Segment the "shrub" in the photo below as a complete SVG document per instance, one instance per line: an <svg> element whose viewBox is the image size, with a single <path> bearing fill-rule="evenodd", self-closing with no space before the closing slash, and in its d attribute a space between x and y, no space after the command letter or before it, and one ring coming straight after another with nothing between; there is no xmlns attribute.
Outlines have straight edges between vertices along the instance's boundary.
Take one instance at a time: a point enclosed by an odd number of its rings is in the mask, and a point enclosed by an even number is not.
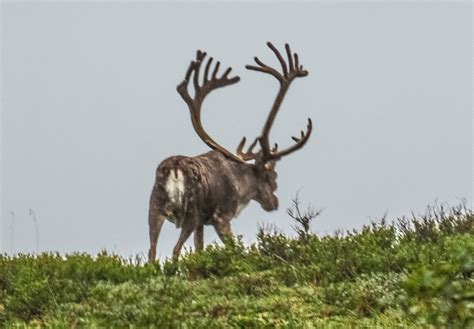
<svg viewBox="0 0 474 329"><path fill-rule="evenodd" d="M442 261L432 264L417 264L403 285L408 295L405 305L408 311L422 323L432 324L436 326L449 326L455 328L465 328L474 325L474 280L473 276L474 268L474 240L470 234L464 234L459 236L449 237L443 242L443 248L447 257Z"/></svg>
<svg viewBox="0 0 474 329"><path fill-rule="evenodd" d="M244 246L241 237L230 239L223 245L211 244L202 251L187 254L178 260L169 260L162 263L145 264L142 259L128 260L103 252L95 257L85 254L60 255L49 253L38 255L0 256L0 327L16 326L89 327L120 327L129 326L169 328L284 327L397 327L431 325L435 327L472 327L474 308L473 301L474 235L472 211L463 206L448 207L436 205L418 218L410 219L403 218L391 224L383 220L353 231L326 236L319 236L311 232L311 221L315 216L294 210L292 216L296 222L296 237L289 237L275 229L261 228L254 245Z"/></svg>

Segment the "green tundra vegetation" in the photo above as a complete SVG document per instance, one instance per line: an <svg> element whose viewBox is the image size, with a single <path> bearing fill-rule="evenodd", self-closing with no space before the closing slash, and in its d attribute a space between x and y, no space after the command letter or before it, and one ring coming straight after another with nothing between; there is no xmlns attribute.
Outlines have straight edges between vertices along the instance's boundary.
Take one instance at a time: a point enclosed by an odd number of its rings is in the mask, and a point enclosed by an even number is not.
<svg viewBox="0 0 474 329"><path fill-rule="evenodd" d="M298 202L289 214L295 222L295 234L291 238L275 229L260 228L255 244L245 246L239 236L222 245L212 244L200 252L189 252L177 261L168 260L147 265L143 259L127 259L104 252L96 256L80 253L68 255L49 253L34 255L0 256L0 327L144 327L167 328L373 328L474 328L474 265L473 212L464 205L449 207L438 205L429 207L425 215L399 219L389 223L383 220L350 232L339 232L325 237L311 233L310 225L317 212L300 210Z"/></svg>

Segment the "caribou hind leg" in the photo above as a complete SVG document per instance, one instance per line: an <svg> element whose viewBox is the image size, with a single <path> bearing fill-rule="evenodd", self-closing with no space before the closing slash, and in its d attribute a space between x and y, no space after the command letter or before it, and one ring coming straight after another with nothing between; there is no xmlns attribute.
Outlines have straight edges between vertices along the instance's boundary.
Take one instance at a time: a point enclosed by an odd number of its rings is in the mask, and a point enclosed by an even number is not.
<svg viewBox="0 0 474 329"><path fill-rule="evenodd" d="M178 241L173 250L173 259L178 259L183 245L192 233L193 233L194 229L195 228L190 225L184 225L182 228Z"/></svg>
<svg viewBox="0 0 474 329"><path fill-rule="evenodd" d="M153 210L152 207L149 214L149 229L150 247L148 257L149 262L153 262L156 257L156 253L157 241L163 224L165 220L165 216L164 216Z"/></svg>

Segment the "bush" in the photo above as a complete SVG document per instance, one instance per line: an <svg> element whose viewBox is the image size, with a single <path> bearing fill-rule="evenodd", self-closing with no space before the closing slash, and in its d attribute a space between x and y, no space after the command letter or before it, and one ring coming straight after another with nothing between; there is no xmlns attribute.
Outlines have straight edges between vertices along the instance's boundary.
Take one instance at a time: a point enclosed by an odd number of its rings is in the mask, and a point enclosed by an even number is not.
<svg viewBox="0 0 474 329"><path fill-rule="evenodd" d="M426 323L438 326L449 326L453 328L465 328L474 326L474 279L472 275L474 271L474 242L472 235L464 234L459 236L448 237L443 243L442 249L444 249L447 256L444 260L433 264L417 264L403 285L408 295L405 305L408 311L422 323Z"/></svg>
<svg viewBox="0 0 474 329"><path fill-rule="evenodd" d="M448 326L461 328L472 326L474 289L472 276L474 265L473 212L464 206L450 207L435 205L418 218L402 219L390 224L383 220L353 231L327 236L317 236L311 232L312 215L294 209L290 216L295 220L296 237L289 237L275 229L261 228L257 236L257 243L245 247L240 236L229 240L222 246L213 244L198 252L189 252L177 261L171 260L146 265L142 259L129 260L103 252L95 257L85 254L62 255L47 253L36 255L0 256L0 327L16 326L91 327L120 327L129 326L169 328L284 327L393 327Z"/></svg>

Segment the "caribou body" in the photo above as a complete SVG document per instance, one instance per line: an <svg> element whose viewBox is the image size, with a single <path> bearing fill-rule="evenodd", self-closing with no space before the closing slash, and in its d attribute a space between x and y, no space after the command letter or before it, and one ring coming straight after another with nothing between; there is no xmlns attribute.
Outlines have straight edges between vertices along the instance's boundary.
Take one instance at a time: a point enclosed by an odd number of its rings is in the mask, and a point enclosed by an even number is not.
<svg viewBox="0 0 474 329"><path fill-rule="evenodd" d="M230 223L251 200L257 201L266 212L278 209L278 198L274 193L277 188L277 174L275 170L275 162L285 156L301 148L308 140L312 130L312 121L308 119L307 132L301 132L300 138L292 137L296 144L279 151L277 144L270 148L269 133L282 101L292 81L298 77L305 77L308 73L299 63L298 55L292 52L286 43L287 63L276 48L270 43L266 43L278 59L282 67L282 72L264 64L255 56L255 61L258 66L246 65L247 69L266 73L275 77L280 82L280 88L260 136L255 139L245 152L243 151L246 140L245 136L238 146L235 154L222 147L209 136L203 128L200 115L202 102L209 92L215 89L236 83L241 79L239 77L227 78L232 68L228 68L220 78L216 77L220 64L216 62L210 79L208 74L214 58L210 57L205 66L202 85L199 82L200 70L206 56L205 52L197 51L196 59L190 63L184 79L178 86L177 90L189 108L193 126L197 134L212 150L196 157L173 156L162 161L156 171L156 177L150 199L149 218L149 232L150 238L149 261L155 261L157 240L163 223L167 219L181 229L181 233L173 252L173 257L178 257L183 245L194 231L195 249L203 249L203 225L212 225L223 241L232 234ZM194 97L189 96L188 85L192 78L194 89ZM258 152L253 151L257 144L261 145Z"/></svg>

